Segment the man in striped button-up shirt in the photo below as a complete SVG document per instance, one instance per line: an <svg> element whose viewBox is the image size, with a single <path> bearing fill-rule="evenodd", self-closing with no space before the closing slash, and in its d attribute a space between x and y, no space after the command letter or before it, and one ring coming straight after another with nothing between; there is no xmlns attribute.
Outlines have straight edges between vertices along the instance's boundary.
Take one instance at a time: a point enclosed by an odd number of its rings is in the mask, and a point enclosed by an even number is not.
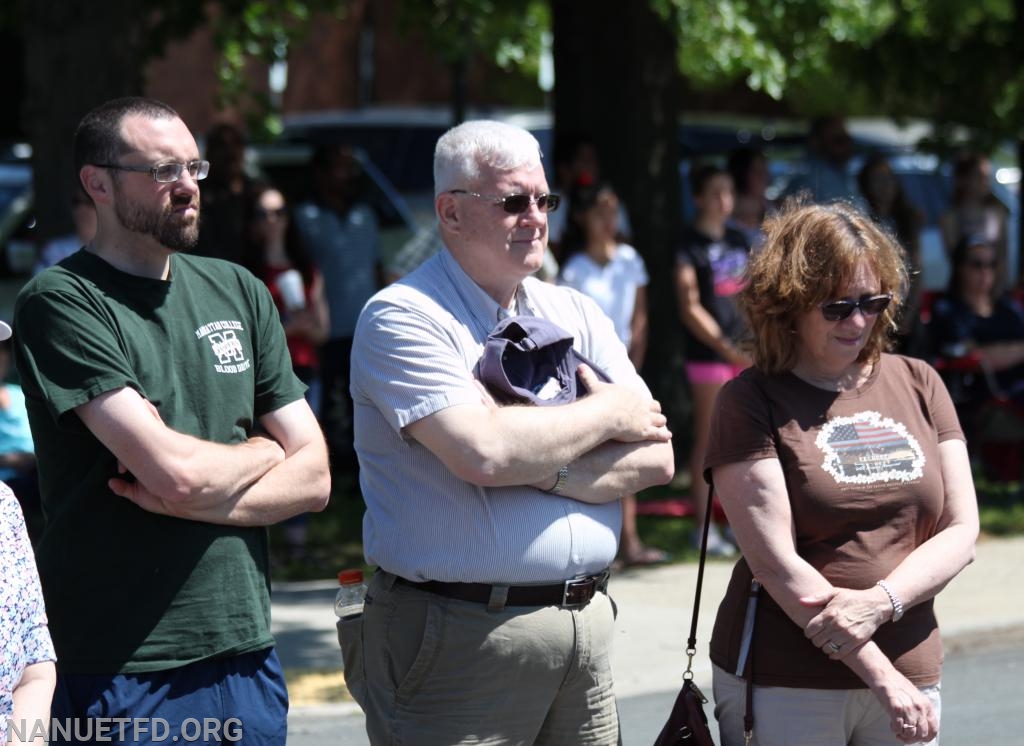
<svg viewBox="0 0 1024 746"><path fill-rule="evenodd" d="M468 122L441 137L434 156L436 209L446 249L369 301L357 324L352 359L352 388L362 489L367 505L363 534L367 561L380 567L371 582L363 617L340 623L348 685L366 712L371 743L436 744L477 743L616 744L617 720L608 659L614 609L605 593L606 571L615 555L621 521L620 496L671 479L674 459L664 415L633 368L607 317L586 296L530 277L541 265L547 241L547 214L559 200L549 193L536 140L524 130L493 122ZM575 349L609 375L613 383L601 383L588 368L581 373L590 394L569 405L497 407L475 376L488 332L506 314L541 315L573 334Z"/></svg>

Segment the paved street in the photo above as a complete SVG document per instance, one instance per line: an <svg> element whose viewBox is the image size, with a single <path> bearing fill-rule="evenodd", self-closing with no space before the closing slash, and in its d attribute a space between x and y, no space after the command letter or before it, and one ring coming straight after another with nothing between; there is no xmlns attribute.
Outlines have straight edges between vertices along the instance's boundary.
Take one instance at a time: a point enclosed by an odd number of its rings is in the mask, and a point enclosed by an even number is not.
<svg viewBox="0 0 1024 746"><path fill-rule="evenodd" d="M1018 576L1024 555L1024 537L980 542L977 559L937 597L937 609L947 649L943 683L942 746L981 745L1024 746L1024 708L1020 703L1020 682L1024 667L1024 604L1020 599ZM612 580L611 593L620 607L613 661L620 704L624 746L650 744L669 711L679 683L696 566L683 564L623 573ZM325 582L276 586L274 593L274 627L279 643L279 652L286 668L329 669L340 665L331 606L333 585ZM295 709L290 718L289 746L366 746L361 713L355 705L322 705ZM710 667L705 657L711 624L732 564L718 562L708 565L698 638L701 654L695 662L696 681L710 697Z"/></svg>

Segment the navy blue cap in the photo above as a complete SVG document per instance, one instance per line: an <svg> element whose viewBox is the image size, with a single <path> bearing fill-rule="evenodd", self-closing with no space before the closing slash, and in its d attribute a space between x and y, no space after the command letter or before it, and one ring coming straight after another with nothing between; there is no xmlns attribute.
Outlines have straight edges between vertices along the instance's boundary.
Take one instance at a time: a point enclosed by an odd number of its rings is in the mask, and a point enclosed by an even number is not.
<svg viewBox="0 0 1024 746"><path fill-rule="evenodd" d="M506 404L556 405L569 403L587 394L586 388L576 371L580 364L586 364L606 383L611 379L599 368L572 348L573 335L544 318L529 316L514 316L501 320L488 336L479 365L480 380L497 401Z"/></svg>

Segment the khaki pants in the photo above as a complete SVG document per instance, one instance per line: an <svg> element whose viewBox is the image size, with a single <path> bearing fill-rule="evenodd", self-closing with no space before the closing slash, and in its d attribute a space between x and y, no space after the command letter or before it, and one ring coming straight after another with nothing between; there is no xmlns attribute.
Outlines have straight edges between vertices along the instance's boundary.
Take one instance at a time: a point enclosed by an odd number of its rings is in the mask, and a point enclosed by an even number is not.
<svg viewBox="0 0 1024 746"><path fill-rule="evenodd" d="M890 718L876 697L869 689L838 690L755 686L753 694L754 706L754 736L749 746L903 746L904 742L896 737L890 727ZM739 746L744 744L743 724L746 702L746 681L713 665L713 688L722 746ZM919 689L930 699L938 717L940 713L941 698L938 685ZM935 738L923 746L938 746L939 739Z"/></svg>
<svg viewBox="0 0 1024 746"><path fill-rule="evenodd" d="M599 592L585 609L571 610L548 607L510 607L492 613L483 605L446 598L394 582L394 576L378 570L371 581L363 617L339 623L348 686L366 714L368 736L373 746L437 746L441 744L528 744L547 745L586 744L614 746L618 740L618 721L609 661L614 613L609 597Z"/></svg>

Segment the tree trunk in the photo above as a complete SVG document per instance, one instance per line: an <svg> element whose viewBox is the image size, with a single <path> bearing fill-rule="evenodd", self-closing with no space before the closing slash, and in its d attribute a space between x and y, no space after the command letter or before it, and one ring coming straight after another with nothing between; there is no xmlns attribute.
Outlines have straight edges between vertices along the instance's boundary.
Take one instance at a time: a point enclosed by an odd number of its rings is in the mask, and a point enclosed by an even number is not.
<svg viewBox="0 0 1024 746"><path fill-rule="evenodd" d="M142 16L146 4L128 0L23 0L21 7L25 45L26 96L23 116L33 151L35 206L38 242L72 231L70 196L77 177L73 167L73 134L79 119L90 109L109 98L141 93L144 58L140 42L144 27Z"/></svg>
<svg viewBox="0 0 1024 746"><path fill-rule="evenodd" d="M649 275L650 340L643 376L672 415L686 404L672 401L685 391L679 371L677 310L672 283L674 252L681 222L681 197L679 181L679 155L676 40L665 22L644 3L634 3L624 13L622 3L611 0L552 0L555 78L554 105L556 134L565 132L585 134L595 143L604 177L613 184L628 209L635 246L645 260Z"/></svg>
<svg viewBox="0 0 1024 746"><path fill-rule="evenodd" d="M1017 233L1016 277L1010 278L1012 286L1024 289L1024 183L1018 186ZM1017 138L1017 166L1024 174L1024 138Z"/></svg>

